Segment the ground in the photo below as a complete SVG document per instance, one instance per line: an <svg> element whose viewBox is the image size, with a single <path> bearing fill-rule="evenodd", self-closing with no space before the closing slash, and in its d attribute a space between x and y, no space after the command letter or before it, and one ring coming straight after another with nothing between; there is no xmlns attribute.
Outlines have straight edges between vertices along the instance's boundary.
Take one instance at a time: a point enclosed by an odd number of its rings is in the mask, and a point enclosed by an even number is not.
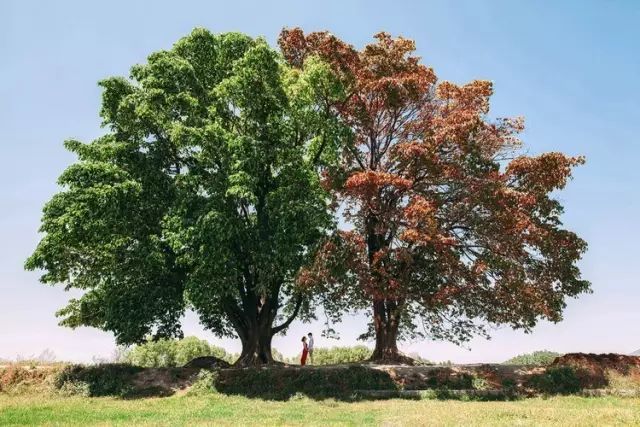
<svg viewBox="0 0 640 427"><path fill-rule="evenodd" d="M140 368L124 365L66 366L62 364L48 366L10 365L0 368L0 425L305 425L466 425L556 425L561 426L640 425L640 360L618 355L570 354L557 359L548 367L500 365L408 366L379 366L368 364L354 364L311 367L283 366L246 369L225 369L214 372L190 368ZM556 393L571 393L561 397Z"/></svg>
<svg viewBox="0 0 640 427"><path fill-rule="evenodd" d="M417 401L396 399L372 401L344 402L303 398L282 402L216 394L204 396L175 395L171 397L125 400L114 398L92 398L44 396L30 394L13 396L0 394L0 425L152 425L156 426L173 425L306 425L416 425L518 425L531 426L550 425L565 426L640 425L640 399L607 397L594 398L572 397L535 398L509 402L489 402L445 400L423 400Z"/></svg>

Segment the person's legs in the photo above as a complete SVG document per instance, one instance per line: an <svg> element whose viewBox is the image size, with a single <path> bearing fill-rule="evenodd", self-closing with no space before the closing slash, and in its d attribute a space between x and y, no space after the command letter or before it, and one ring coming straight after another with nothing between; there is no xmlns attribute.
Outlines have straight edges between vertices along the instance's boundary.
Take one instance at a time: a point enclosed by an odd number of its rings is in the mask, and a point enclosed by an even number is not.
<svg viewBox="0 0 640 427"><path fill-rule="evenodd" d="M307 351L303 351L301 358L301 366L304 366L306 363L307 355Z"/></svg>
<svg viewBox="0 0 640 427"><path fill-rule="evenodd" d="M309 349L309 354L310 364L311 364L315 363L312 361L314 360L313 357L313 349L311 349L310 351Z"/></svg>

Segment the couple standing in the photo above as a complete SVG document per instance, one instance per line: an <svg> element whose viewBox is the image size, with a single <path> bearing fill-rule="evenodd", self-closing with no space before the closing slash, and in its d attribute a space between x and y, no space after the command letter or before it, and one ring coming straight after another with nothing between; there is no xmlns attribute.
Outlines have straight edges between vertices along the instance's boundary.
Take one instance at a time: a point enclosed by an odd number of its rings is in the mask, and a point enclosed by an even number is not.
<svg viewBox="0 0 640 427"><path fill-rule="evenodd" d="M310 358L310 362L313 363L313 357L314 341L312 333L308 333L308 339L304 335L302 338L303 348L300 365L303 366L306 364L307 356L311 357Z"/></svg>

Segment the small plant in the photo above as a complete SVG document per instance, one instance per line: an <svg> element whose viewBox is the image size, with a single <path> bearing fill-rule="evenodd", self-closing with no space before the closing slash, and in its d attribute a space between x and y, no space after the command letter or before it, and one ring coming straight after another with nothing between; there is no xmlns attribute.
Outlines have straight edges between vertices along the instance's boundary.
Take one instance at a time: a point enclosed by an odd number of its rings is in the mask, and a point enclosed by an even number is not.
<svg viewBox="0 0 640 427"><path fill-rule="evenodd" d="M64 388L66 383L73 383L80 382L88 384L89 392L89 396L117 396L124 397L129 395L133 392L132 381L134 375L141 371L141 368L128 365L116 364L106 364L102 365L91 366L71 365L66 367L58 373L54 379L53 385L55 389L60 390Z"/></svg>
<svg viewBox="0 0 640 427"><path fill-rule="evenodd" d="M532 376L528 381L528 385L535 390L547 394L570 394L579 392L582 388L580 378L575 368L568 366L554 366L547 369L544 373Z"/></svg>
<svg viewBox="0 0 640 427"><path fill-rule="evenodd" d="M489 382L484 378L476 376L474 376L472 380L472 388L476 390L487 390L491 387L490 386Z"/></svg>
<svg viewBox="0 0 640 427"><path fill-rule="evenodd" d="M295 392L289 399L291 401L297 401L306 399L306 397L303 393L299 392Z"/></svg>
<svg viewBox="0 0 640 427"><path fill-rule="evenodd" d="M218 380L218 373L214 371L206 370L200 370L197 376L195 381L189 390L188 395L204 395L213 393L217 393L216 383Z"/></svg>
<svg viewBox="0 0 640 427"><path fill-rule="evenodd" d="M68 397L72 396L89 397L91 396L90 385L83 381L67 381L62 384L62 386L58 389L58 393L63 396Z"/></svg>

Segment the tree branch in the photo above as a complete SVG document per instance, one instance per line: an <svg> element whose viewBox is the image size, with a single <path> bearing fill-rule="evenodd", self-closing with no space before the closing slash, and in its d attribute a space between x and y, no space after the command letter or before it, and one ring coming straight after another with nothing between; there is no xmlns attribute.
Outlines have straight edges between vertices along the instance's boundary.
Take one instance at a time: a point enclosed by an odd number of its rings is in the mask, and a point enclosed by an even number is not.
<svg viewBox="0 0 640 427"><path fill-rule="evenodd" d="M303 299L302 297L298 297L294 311L291 315L285 322L278 326L272 328L271 331L272 335L274 335L287 328L297 316L301 307Z"/></svg>

